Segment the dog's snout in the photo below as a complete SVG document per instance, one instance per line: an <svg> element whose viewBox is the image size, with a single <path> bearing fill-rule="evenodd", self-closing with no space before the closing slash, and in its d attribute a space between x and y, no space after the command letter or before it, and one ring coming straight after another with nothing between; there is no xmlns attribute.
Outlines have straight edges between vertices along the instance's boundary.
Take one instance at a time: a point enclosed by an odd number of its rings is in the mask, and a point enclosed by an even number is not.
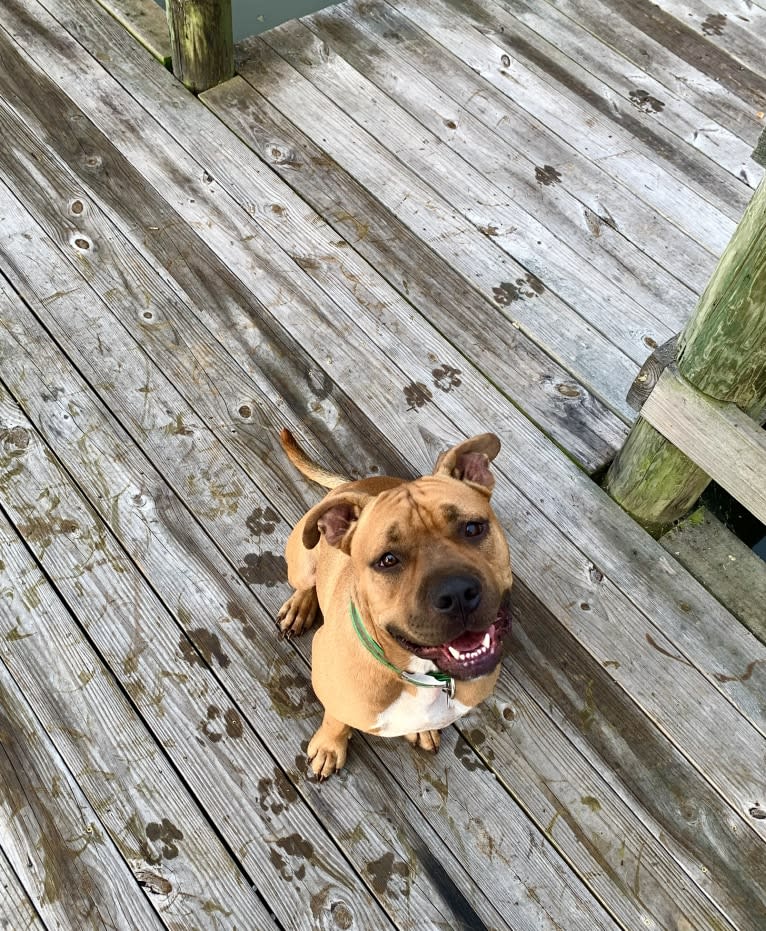
<svg viewBox="0 0 766 931"><path fill-rule="evenodd" d="M446 615L461 615L466 616L476 610L481 602L482 592L481 582L475 576L459 575L449 575L436 580L432 585L430 595L431 604L437 612Z"/></svg>

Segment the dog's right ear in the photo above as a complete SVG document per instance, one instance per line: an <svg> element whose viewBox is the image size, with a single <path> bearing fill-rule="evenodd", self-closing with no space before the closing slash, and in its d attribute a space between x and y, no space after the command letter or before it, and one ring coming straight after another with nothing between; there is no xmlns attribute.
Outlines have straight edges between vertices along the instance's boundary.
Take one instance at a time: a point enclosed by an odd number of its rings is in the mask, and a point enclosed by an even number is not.
<svg viewBox="0 0 766 931"><path fill-rule="evenodd" d="M366 505L372 500L372 496L353 492L328 496L307 513L305 520L302 539L305 547L310 550L317 545L322 534L328 544L349 553L351 541L359 516Z"/></svg>

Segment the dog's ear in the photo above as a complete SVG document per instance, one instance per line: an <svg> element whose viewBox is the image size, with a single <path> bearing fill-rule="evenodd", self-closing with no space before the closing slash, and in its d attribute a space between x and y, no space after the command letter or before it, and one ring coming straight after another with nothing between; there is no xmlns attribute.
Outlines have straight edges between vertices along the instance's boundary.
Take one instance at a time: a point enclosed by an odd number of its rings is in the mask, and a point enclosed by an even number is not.
<svg viewBox="0 0 766 931"><path fill-rule="evenodd" d="M467 440L442 453L438 458L434 470L433 475L445 475L466 482L489 496L494 486L495 480L490 468L490 462L495 459L500 450L500 442L497 436L489 432Z"/></svg>
<svg viewBox="0 0 766 931"><path fill-rule="evenodd" d="M351 541L359 516L366 505L372 500L372 496L353 492L330 495L312 508L306 515L302 539L305 547L311 549L317 545L322 534L328 544L349 553Z"/></svg>

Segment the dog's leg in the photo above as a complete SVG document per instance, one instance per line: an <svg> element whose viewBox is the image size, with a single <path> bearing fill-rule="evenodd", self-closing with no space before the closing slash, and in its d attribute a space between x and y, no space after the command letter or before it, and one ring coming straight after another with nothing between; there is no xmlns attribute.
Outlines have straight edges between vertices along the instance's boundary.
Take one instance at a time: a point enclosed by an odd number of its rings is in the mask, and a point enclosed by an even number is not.
<svg viewBox="0 0 766 931"><path fill-rule="evenodd" d="M312 738L308 747L307 756L313 771L320 781L325 779L342 768L346 760L348 740L353 729L325 713L321 726Z"/></svg>
<svg viewBox="0 0 766 931"><path fill-rule="evenodd" d="M440 732L437 730L424 730L426 731L416 732L405 735L405 737L412 746L434 754L438 751L440 744Z"/></svg>
<svg viewBox="0 0 766 931"><path fill-rule="evenodd" d="M319 612L316 588L312 587L297 590L283 604L277 616L277 625L283 638L290 639L301 634L313 625Z"/></svg>

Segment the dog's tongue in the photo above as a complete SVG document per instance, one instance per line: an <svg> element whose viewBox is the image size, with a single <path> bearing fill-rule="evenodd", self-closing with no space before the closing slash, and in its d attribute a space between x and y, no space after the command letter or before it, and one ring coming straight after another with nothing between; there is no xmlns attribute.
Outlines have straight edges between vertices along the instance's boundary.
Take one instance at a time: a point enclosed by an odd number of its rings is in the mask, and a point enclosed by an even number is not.
<svg viewBox="0 0 766 931"><path fill-rule="evenodd" d="M486 632L477 632L467 631L445 645L451 647L461 653L469 652L476 649L482 645Z"/></svg>

